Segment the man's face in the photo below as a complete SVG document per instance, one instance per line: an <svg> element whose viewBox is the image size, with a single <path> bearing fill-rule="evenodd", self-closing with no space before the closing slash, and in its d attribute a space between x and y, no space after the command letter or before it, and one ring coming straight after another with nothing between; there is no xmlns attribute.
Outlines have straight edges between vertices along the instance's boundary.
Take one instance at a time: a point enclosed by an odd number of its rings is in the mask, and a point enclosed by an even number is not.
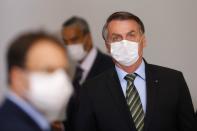
<svg viewBox="0 0 197 131"><path fill-rule="evenodd" d="M81 43L84 43L84 38L83 33L78 26L69 26L64 28L62 33L63 35L63 39L66 45Z"/></svg>
<svg viewBox="0 0 197 131"><path fill-rule="evenodd" d="M51 41L47 40L39 40L32 46L28 52L26 57L25 68L23 69L17 68L13 68L11 72L11 79L12 89L19 95L23 97L24 93L24 91L28 90L29 82L28 77L29 73L36 72L41 72L52 73L57 70L60 69L65 69L65 72L68 68L68 64L66 54L63 48L60 47L56 45Z"/></svg>
<svg viewBox="0 0 197 131"><path fill-rule="evenodd" d="M142 57L143 52L143 48L144 48L146 43L145 42L145 38L144 34L141 33L140 28L138 24L138 23L133 20L114 20L109 23L107 28L108 34L106 44L107 49L110 54L110 44L114 42L117 42L123 40L134 41L139 43L139 47L138 52L139 52L139 56Z"/></svg>
<svg viewBox="0 0 197 131"><path fill-rule="evenodd" d="M79 26L74 26L74 25L72 26L64 27L62 31L62 34L64 42L66 45L77 44L83 44L83 47L85 51L89 52L92 47L92 41L89 33L85 34L82 31Z"/></svg>

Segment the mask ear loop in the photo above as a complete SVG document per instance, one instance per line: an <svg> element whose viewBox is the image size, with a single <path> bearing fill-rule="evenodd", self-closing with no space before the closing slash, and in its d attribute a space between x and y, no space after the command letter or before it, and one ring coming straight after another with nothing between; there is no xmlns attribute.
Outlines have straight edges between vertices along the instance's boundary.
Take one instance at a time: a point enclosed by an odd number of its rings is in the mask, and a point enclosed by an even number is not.
<svg viewBox="0 0 197 131"><path fill-rule="evenodd" d="M83 35L83 43L84 51L89 52L93 47L92 43L90 42L92 41L91 38L90 33L87 33Z"/></svg>
<svg viewBox="0 0 197 131"><path fill-rule="evenodd" d="M142 33L141 36L139 37L141 37L138 44L142 44L145 44L141 42L144 40L143 39L143 37L145 37L144 33L143 35ZM141 54L139 54L138 55L143 57L143 50L142 48ZM138 53L139 53L139 45L138 46ZM144 48L146 46L143 45L143 47Z"/></svg>
<svg viewBox="0 0 197 131"><path fill-rule="evenodd" d="M139 44L143 43L142 42L142 38L144 37L144 34L140 33L141 35L139 39Z"/></svg>
<svg viewBox="0 0 197 131"><path fill-rule="evenodd" d="M88 35L87 34L83 34L83 39L83 43L86 43L84 41L87 41L87 37Z"/></svg>

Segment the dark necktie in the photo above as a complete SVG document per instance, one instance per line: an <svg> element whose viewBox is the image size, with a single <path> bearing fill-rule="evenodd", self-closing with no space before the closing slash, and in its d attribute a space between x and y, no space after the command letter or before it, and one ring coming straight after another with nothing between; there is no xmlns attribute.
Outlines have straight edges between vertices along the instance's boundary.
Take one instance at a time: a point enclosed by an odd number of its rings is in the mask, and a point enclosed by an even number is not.
<svg viewBox="0 0 197 131"><path fill-rule="evenodd" d="M78 94L79 90L81 86L80 81L82 77L83 71L80 67L77 67L75 73L73 81L73 85L74 85L76 93Z"/></svg>
<svg viewBox="0 0 197 131"><path fill-rule="evenodd" d="M126 98L127 103L130 111L137 130L138 131L142 131L144 127L144 112L142 106L142 105L139 94L138 93L134 84L134 79L135 81L136 75L134 74L127 74L124 79L127 81Z"/></svg>

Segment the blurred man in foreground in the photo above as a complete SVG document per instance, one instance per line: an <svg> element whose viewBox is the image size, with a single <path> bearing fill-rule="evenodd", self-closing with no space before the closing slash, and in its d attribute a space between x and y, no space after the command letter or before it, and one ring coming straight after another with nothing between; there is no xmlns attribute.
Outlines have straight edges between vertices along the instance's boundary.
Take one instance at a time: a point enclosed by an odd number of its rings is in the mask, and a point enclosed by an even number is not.
<svg viewBox="0 0 197 131"><path fill-rule="evenodd" d="M39 32L35 33L30 33L24 34L15 39L11 44L9 48L7 53L8 75L8 80L9 90L7 94L6 93L6 98L0 110L0 131L51 131L50 124L55 121L58 120L61 113L66 107L70 97L72 93L72 86L69 80L66 72L68 65L64 47L57 39L51 36L44 33Z"/></svg>

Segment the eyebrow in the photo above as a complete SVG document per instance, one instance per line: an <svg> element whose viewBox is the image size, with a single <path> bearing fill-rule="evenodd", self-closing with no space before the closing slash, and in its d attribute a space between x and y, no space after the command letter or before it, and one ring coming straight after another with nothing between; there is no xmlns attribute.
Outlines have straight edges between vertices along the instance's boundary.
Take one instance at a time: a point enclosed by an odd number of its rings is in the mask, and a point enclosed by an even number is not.
<svg viewBox="0 0 197 131"><path fill-rule="evenodd" d="M78 37L80 36L75 36L70 39L70 40L74 41L80 38Z"/></svg>
<svg viewBox="0 0 197 131"><path fill-rule="evenodd" d="M50 67L43 67L43 68L36 70L38 71L45 72L52 73L58 69L62 69L66 71L67 69L67 67L58 68Z"/></svg>
<svg viewBox="0 0 197 131"><path fill-rule="evenodd" d="M75 35L69 38L65 37L63 37L64 41L68 41L69 40L74 41L80 38L78 37L80 36Z"/></svg>
<svg viewBox="0 0 197 131"><path fill-rule="evenodd" d="M126 35L136 33L136 31L132 30L126 33L128 34Z"/></svg>
<svg viewBox="0 0 197 131"><path fill-rule="evenodd" d="M116 33L112 33L112 36L121 36L121 35Z"/></svg>
<svg viewBox="0 0 197 131"><path fill-rule="evenodd" d="M130 31L125 34L130 34L137 33L137 31L133 30ZM121 36L121 35L116 33L112 33L112 36Z"/></svg>

